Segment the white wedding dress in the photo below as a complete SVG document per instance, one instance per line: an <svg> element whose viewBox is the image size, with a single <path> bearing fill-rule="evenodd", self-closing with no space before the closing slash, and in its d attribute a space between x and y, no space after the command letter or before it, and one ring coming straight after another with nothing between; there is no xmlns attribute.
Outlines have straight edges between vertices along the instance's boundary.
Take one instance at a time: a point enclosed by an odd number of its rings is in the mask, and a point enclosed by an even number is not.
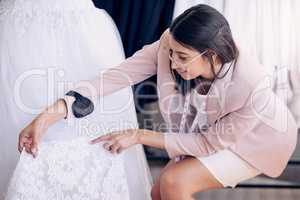
<svg viewBox="0 0 300 200"><path fill-rule="evenodd" d="M17 151L18 134L39 113L47 106L53 103L72 87L72 83L90 78L101 71L118 64L124 59L122 44L117 29L112 20L105 11L95 8L91 0L0 0L0 112L2 116L0 122L0 200L5 199L5 190L7 200L22 199L26 200L71 199L128 199L137 200L150 199L150 191L152 182L142 146L138 145L128 149L120 155L113 155L107 152L99 145L92 146L86 143L91 138L117 130L137 127L137 122L131 88L127 88L101 99L102 106L98 106L92 114L87 117L69 122L63 120L50 127L39 148L38 158L34 159L23 151L20 157Z"/></svg>

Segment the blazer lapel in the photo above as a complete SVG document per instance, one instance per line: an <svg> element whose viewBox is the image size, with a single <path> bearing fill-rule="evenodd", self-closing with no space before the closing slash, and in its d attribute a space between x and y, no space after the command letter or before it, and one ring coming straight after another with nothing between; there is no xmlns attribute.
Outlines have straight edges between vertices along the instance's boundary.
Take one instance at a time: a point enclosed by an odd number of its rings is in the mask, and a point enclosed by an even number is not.
<svg viewBox="0 0 300 200"><path fill-rule="evenodd" d="M220 80L214 80L216 81L212 84L207 97L206 100L206 105L207 123L210 125L214 124L218 118L221 112L221 108L222 96L220 93Z"/></svg>

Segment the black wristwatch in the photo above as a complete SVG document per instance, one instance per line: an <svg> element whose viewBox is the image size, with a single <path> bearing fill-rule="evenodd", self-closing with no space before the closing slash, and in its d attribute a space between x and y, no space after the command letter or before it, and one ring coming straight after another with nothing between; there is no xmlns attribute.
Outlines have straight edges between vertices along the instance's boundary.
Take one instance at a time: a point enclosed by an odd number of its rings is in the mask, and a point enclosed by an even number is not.
<svg viewBox="0 0 300 200"><path fill-rule="evenodd" d="M72 105L72 111L75 117L77 118L81 118L86 116L90 114L94 111L94 106L93 102L89 99L83 96L77 92L72 90L68 92L64 95L72 96L75 97L75 100Z"/></svg>

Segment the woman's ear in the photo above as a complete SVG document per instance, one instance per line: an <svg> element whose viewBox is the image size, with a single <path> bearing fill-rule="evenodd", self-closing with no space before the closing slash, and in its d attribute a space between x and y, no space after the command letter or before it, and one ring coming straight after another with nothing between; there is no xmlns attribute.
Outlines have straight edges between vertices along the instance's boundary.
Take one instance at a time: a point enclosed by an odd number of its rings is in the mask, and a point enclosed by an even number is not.
<svg viewBox="0 0 300 200"><path fill-rule="evenodd" d="M214 56L215 57L214 55L217 55L213 52L215 51L210 50L206 50L206 51L203 55L205 59L206 59L210 62L214 61L215 60Z"/></svg>
<svg viewBox="0 0 300 200"><path fill-rule="evenodd" d="M210 51L209 49L208 54L207 56L211 57L214 64L215 63L218 61L218 56L216 52L211 50Z"/></svg>
<svg viewBox="0 0 300 200"><path fill-rule="evenodd" d="M212 57L214 62L216 61L218 57L216 53L213 53Z"/></svg>

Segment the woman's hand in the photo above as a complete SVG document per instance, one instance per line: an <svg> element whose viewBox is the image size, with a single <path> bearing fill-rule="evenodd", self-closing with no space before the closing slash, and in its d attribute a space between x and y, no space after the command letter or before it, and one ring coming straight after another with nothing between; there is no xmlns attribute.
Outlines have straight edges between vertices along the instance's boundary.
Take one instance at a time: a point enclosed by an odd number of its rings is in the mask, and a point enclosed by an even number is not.
<svg viewBox="0 0 300 200"><path fill-rule="evenodd" d="M126 130L121 131L110 133L111 134L101 136L95 139L90 142L91 144L95 144L103 141L107 141L103 144L103 147L112 153L120 153L124 150L134 145L139 143L139 129L128 129Z"/></svg>
<svg viewBox="0 0 300 200"><path fill-rule="evenodd" d="M38 147L38 143L40 142L41 138L46 132L49 126L62 119L66 116L67 112L66 104L65 104L64 100L60 99L60 100L56 101L53 105L48 107L45 111L38 115L36 119L35 119L26 127L22 130L19 136L18 149L21 153L24 147L26 151L27 152L33 155L33 157L37 157Z"/></svg>
<svg viewBox="0 0 300 200"><path fill-rule="evenodd" d="M42 137L46 131L48 127L46 123L42 120L39 118L37 118L33 121L26 127L22 130L19 136L18 148L19 152L22 152L23 148L25 148L26 152L32 154L34 158L37 156L38 149L38 145Z"/></svg>

